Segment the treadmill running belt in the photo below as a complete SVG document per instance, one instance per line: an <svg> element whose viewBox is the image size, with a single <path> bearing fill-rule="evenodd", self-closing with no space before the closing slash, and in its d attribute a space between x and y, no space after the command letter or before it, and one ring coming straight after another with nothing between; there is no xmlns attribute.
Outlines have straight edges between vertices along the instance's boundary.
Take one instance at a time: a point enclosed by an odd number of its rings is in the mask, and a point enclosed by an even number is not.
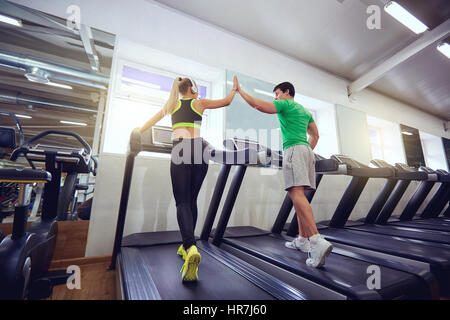
<svg viewBox="0 0 450 320"><path fill-rule="evenodd" d="M289 264L293 269L290 271L342 293L352 298L363 299L375 299L376 292L381 295L383 299L404 299L406 292L410 293L414 291L414 286L417 286L421 281L411 274L380 266L380 270L383 275L382 286L380 290L375 291L367 289L367 280L369 276L367 271L371 263L360 260L349 258L338 254L332 253L328 256L325 266L317 269L306 266L305 262L308 257L307 253L286 248L284 244L285 240L280 239L270 236L257 236L255 237L246 237L229 239L225 238L223 242L236 244L242 247L253 248L258 251L269 256L279 256L281 265L286 262L285 268ZM411 290L407 290L408 283L411 286Z"/></svg>
<svg viewBox="0 0 450 320"><path fill-rule="evenodd" d="M372 233L376 234L380 234L398 237L402 237L407 238L432 242L446 244L450 244L450 233L442 231L425 229L405 227L401 226L396 226L395 224L389 225L372 225L364 224L366 225L350 226L345 228L349 229L363 231Z"/></svg>
<svg viewBox="0 0 450 320"><path fill-rule="evenodd" d="M445 223L439 224L435 222L426 221L418 220L414 220L412 221L394 222L387 225L400 226L410 228L441 231L446 232L448 233L446 234L450 234L450 225Z"/></svg>
<svg viewBox="0 0 450 320"><path fill-rule="evenodd" d="M207 253L199 248L202 258L199 268L199 278L197 282L189 283L182 283L180 270L183 264L183 260L176 254L179 244L172 244L168 245L160 245L149 247L142 247L138 248L126 247L122 247L122 254L126 255L130 253L139 255L140 259L129 261L129 258L123 265L122 271L127 292L128 299L142 299L135 294L133 289L135 282L142 282L142 277L151 276L161 299L166 300L215 300L219 299L232 300L273 300L273 297L212 257ZM138 263L141 259L141 271L137 273L133 262ZM142 274L142 267L144 267L148 275Z"/></svg>
<svg viewBox="0 0 450 320"><path fill-rule="evenodd" d="M346 244L362 248L383 252L394 255L428 263L430 264L431 270L447 293L450 286L450 250L439 248L432 246L427 246L414 243L403 238L374 234L356 230L336 228L326 228L319 231L327 240Z"/></svg>

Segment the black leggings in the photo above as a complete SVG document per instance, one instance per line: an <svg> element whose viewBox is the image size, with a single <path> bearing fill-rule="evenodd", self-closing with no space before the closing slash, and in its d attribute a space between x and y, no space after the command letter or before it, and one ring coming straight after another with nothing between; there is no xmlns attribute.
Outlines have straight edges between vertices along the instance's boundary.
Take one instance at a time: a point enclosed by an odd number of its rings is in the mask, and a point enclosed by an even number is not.
<svg viewBox="0 0 450 320"><path fill-rule="evenodd" d="M183 242L183 245L186 250L196 243L194 233L198 215L197 202L197 198L208 169L208 160L203 158L207 144L202 138L196 138L194 139L178 139L174 140L171 158L171 163L170 170L172 183L172 187L177 209L177 218Z"/></svg>

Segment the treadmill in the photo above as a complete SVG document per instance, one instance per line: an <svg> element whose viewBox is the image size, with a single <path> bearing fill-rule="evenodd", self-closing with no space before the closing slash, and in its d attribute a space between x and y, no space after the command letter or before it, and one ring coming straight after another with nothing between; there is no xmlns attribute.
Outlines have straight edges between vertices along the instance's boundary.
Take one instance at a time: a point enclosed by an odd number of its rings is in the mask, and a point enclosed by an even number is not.
<svg viewBox="0 0 450 320"><path fill-rule="evenodd" d="M398 163L394 166L397 174L401 179L396 185L384 208L381 211L379 215L376 219L371 219L365 223L387 224L388 223L396 226L445 231L450 232L450 224L441 218L435 219L431 217L437 217L443 210L450 197L450 190L449 185L450 175L445 170L433 170L427 167L420 167L419 171L404 164ZM391 217L392 213L406 190L411 180L422 180L402 212L398 217ZM414 214L424 201L436 181L442 182L418 218L415 218ZM419 174L426 175L426 179L414 179L408 178L408 175L415 175ZM382 160L374 160L373 163L378 166L391 166ZM384 188L391 182L388 180Z"/></svg>
<svg viewBox="0 0 450 320"><path fill-rule="evenodd" d="M46 171L50 172L53 178L51 182L46 184L44 188L44 196L42 208L43 216L43 220L52 220L56 218L59 221L67 220L67 214L71 199L76 187L77 179L78 174L85 174L92 173L95 177L97 168L97 159L92 155L92 151L90 146L82 137L75 133L55 130L47 130L33 137L12 152L11 160L14 161L21 157L25 157L30 164L32 168L35 168L34 163L44 163ZM81 147L69 147L43 144L37 142L45 137L54 135L57 135L75 138ZM61 189L62 173L66 174L62 188Z"/></svg>
<svg viewBox="0 0 450 320"><path fill-rule="evenodd" d="M443 170L433 170L427 167L421 167L418 169L428 174L428 179L421 182L401 214L397 217L391 217L391 212L386 212L377 219L376 223L383 224L389 223L398 226L427 229L434 230L438 230L450 232L450 222L438 217L443 210L450 199L450 174ZM408 181L400 181L399 188L394 191L390 205L394 206L398 203L397 198L399 200L405 191L403 185L407 185ZM437 189L428 203L425 207L420 215L416 213L436 182L440 182L440 185ZM399 170L413 170L410 168L401 164L396 164ZM383 165L389 165L385 163Z"/></svg>
<svg viewBox="0 0 450 320"><path fill-rule="evenodd" d="M345 174L353 177L352 178L332 216L331 221L319 222L317 226L320 232L326 239L355 247L361 248L427 263L431 271L438 280L441 293L450 294L450 250L447 244L413 239L405 237L409 230L397 230L390 232L392 234L377 234L345 227L351 213L369 178L393 178L395 175L391 168L371 168L343 155L333 155L332 158L338 163L339 169L334 174Z"/></svg>
<svg viewBox="0 0 450 320"><path fill-rule="evenodd" d="M347 221L345 226L351 229L380 234L390 235L412 239L421 240L423 244L431 245L448 249L450 242L450 230L445 231L445 226L440 226L440 230L432 230L429 228L421 228L420 224L415 226L412 224L403 223L385 224L412 180L422 180L422 184L430 182L428 178L433 179L437 176L429 171L425 172L418 172L412 168L402 164L398 164L394 167L381 160L372 160L372 163L379 168L390 168L395 172L393 176L387 180L382 190L378 196L365 219L363 224L360 222ZM403 211L402 217L413 208L420 206L427 194L420 193L424 196L417 201L417 192L415 193ZM417 190L418 192L422 189L420 185Z"/></svg>
<svg viewBox="0 0 450 320"><path fill-rule="evenodd" d="M288 285L253 266L208 243L208 230L203 229L202 233L207 235L198 240L196 245L202 256L202 261L199 267L199 281L182 283L180 269L183 263L181 259L176 253L179 246L182 242L179 231L148 232L131 234L123 237L128 202L135 157L142 151L165 153L171 153L172 145L171 137L172 133L170 129L154 126L151 131L150 143L141 143L141 135L134 130L131 135L129 150L127 156L114 244L114 248L111 261L110 270L116 269L118 296L127 300L273 300L278 299L297 300L310 299L303 292ZM211 149L210 154L212 160L223 163L241 161L245 163L253 160L258 156L254 150L243 150L236 152L227 152ZM229 166L227 170L221 170L220 175L227 175L229 171ZM214 220L211 215L211 227ZM334 298L340 298L335 293ZM324 295L328 291L323 290Z"/></svg>
<svg viewBox="0 0 450 320"><path fill-rule="evenodd" d="M225 200L220 218L214 233L212 243L217 246L262 269L295 287L299 285L298 279L305 278L343 294L349 299L423 299L438 298L438 293L436 279L431 275L428 264L420 262L350 246L333 242L333 251L327 259L326 265L322 268L318 269L306 266L307 254L302 252L285 247L285 241L292 241L292 237L281 235L283 217L277 217L276 226L270 231L248 226L227 227L236 199L248 165L243 164L237 166ZM234 139L236 150L254 149L260 152L265 150L268 160L258 163L265 166L269 163L277 167L281 166L282 159L280 154L249 140ZM368 268L376 264L380 269L383 279L381 287L374 289L369 289L367 284L368 276ZM325 171L333 172L339 169L336 160L322 159L316 159L316 168ZM223 177L219 177L218 183L224 184Z"/></svg>
<svg viewBox="0 0 450 320"><path fill-rule="evenodd" d="M37 235L39 242L37 248L33 249L31 280L42 279L42 281L35 281L30 290L36 294L32 298L38 299L50 296L52 286L66 283L69 276L65 270L49 270L55 249L58 232L58 225L57 220L65 220L60 218L65 216L78 173L96 172L97 162L93 156L89 144L78 134L72 132L49 130L34 136L22 144L11 153L10 160L15 161L22 157L26 159L32 168L36 170L35 163L44 163L46 171L52 175L52 180L45 184L40 220L33 221L27 231ZM59 135L73 137L81 144L79 148L45 145L37 143L42 139L50 135ZM63 172L67 174L61 189L61 177Z"/></svg>

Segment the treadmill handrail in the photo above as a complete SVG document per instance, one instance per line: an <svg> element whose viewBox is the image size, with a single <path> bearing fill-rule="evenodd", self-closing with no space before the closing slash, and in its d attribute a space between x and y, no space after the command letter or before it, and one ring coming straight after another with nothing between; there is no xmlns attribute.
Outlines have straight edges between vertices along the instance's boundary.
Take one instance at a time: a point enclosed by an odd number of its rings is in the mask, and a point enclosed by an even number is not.
<svg viewBox="0 0 450 320"><path fill-rule="evenodd" d="M257 164L260 157L259 153L255 150L251 149L242 149L234 151L230 150L219 150L215 149L208 143L209 150L208 159L218 163L225 164L239 165L240 164ZM170 153L172 148L165 146L161 146L150 144L141 144L141 148L136 148L136 146L130 146L130 152L134 153L136 156L143 151L147 152L166 153Z"/></svg>
<svg viewBox="0 0 450 320"><path fill-rule="evenodd" d="M78 140L85 148L90 157L92 151L90 145L79 135L73 132L62 131L56 130L47 130L31 138L24 143L24 147L29 147L31 143L32 143L48 135L52 135L53 134L58 135L62 135L71 136Z"/></svg>
<svg viewBox="0 0 450 320"><path fill-rule="evenodd" d="M30 145L46 136L55 134L56 135L60 135L71 136L78 140L78 141L85 149L87 155L88 156L84 157L75 151L68 153L65 156L77 158L84 164L88 167L92 157L92 150L89 144L79 135L73 132L60 131L56 130L47 130L31 138L18 148L13 151L11 155L11 160L15 161L18 157L22 155L27 157L28 153L39 154L45 155L46 150L37 148L30 148ZM93 159L94 163L96 162L96 159Z"/></svg>
<svg viewBox="0 0 450 320"><path fill-rule="evenodd" d="M3 182L31 183L37 182L42 183L46 183L51 181L51 175L48 171L38 170L27 168L0 168L0 181Z"/></svg>
<svg viewBox="0 0 450 320"><path fill-rule="evenodd" d="M413 168L401 163L396 163L395 166L392 165L383 160L371 160L371 163L377 167L375 168L388 168L393 169L394 175L391 179L402 180L427 180L428 176L426 173L417 171L417 169Z"/></svg>
<svg viewBox="0 0 450 320"><path fill-rule="evenodd" d="M442 169L438 169L436 170L435 170L439 182L443 182L448 183L450 180L450 174L446 171Z"/></svg>
<svg viewBox="0 0 450 320"><path fill-rule="evenodd" d="M13 151L10 158L12 161L16 161L21 156L28 158L26 159L33 162L45 162L46 154L45 150L36 149L32 149L25 147L19 147ZM82 163L84 167L88 167L89 163L89 158L84 157L78 153L73 153L69 154L63 154L56 157L56 161L61 162L75 162L69 160L71 159L76 160L77 164ZM33 154L31 155L42 156L42 158L33 158L33 156L28 156L29 152Z"/></svg>
<svg viewBox="0 0 450 320"><path fill-rule="evenodd" d="M436 173L436 171L429 167L425 166L420 166L419 169L419 171L421 171L431 174Z"/></svg>
<svg viewBox="0 0 450 320"><path fill-rule="evenodd" d="M378 178L389 178L395 176L395 171L391 168L372 168L361 163L347 156L343 155L335 154L331 158L336 160L339 164L340 169L341 165L345 165L347 173L345 174L357 177ZM344 160L348 159L348 161Z"/></svg>
<svg viewBox="0 0 450 320"><path fill-rule="evenodd" d="M251 163L257 165L269 166L273 166L281 168L283 164L283 153L278 150L273 151L271 148L262 145L258 142L253 140L247 139L242 139L236 137L232 139L226 139L223 143L224 147L230 150L243 150L245 149L256 150L258 154L258 159L257 163ZM253 147L243 148L239 148L239 143L253 145Z"/></svg>

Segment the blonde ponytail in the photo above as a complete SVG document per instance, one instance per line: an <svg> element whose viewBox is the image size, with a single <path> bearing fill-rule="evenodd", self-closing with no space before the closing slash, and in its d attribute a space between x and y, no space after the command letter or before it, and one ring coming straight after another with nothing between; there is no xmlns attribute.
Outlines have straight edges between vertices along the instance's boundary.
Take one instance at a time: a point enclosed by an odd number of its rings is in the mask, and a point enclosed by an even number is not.
<svg viewBox="0 0 450 320"><path fill-rule="evenodd" d="M162 108L164 116L167 115L171 114L178 104L179 96L179 87L180 79L182 78L176 78L173 83L168 99Z"/></svg>

